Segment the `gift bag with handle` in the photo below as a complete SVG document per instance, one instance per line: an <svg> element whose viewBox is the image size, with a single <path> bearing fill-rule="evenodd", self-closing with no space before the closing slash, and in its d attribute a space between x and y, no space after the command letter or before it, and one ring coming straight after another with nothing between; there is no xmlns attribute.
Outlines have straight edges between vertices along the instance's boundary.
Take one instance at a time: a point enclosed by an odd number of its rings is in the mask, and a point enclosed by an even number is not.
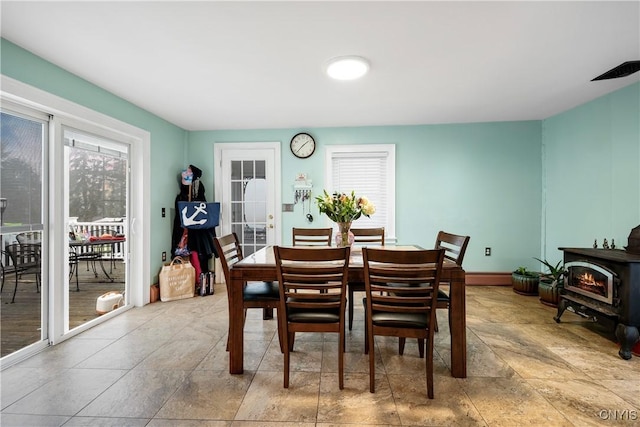
<svg viewBox="0 0 640 427"><path fill-rule="evenodd" d="M181 257L174 257L170 264L163 265L162 269L159 276L160 292L160 298L163 302L194 297L195 291L195 269L188 260Z"/></svg>

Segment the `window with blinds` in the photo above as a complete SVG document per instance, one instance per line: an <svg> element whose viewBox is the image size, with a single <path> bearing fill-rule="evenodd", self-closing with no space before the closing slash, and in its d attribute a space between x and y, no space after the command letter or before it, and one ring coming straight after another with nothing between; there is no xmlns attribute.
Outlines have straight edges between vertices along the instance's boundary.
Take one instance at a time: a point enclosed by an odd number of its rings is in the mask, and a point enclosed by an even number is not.
<svg viewBox="0 0 640 427"><path fill-rule="evenodd" d="M395 145L376 145L330 146L326 147L326 160L327 170L325 174L326 180L325 188L330 193L335 191L349 193L354 190L357 197L365 196L376 206L376 213L368 218L363 216L353 223L353 227L363 228L372 227L385 227L386 238L391 239L395 238Z"/></svg>

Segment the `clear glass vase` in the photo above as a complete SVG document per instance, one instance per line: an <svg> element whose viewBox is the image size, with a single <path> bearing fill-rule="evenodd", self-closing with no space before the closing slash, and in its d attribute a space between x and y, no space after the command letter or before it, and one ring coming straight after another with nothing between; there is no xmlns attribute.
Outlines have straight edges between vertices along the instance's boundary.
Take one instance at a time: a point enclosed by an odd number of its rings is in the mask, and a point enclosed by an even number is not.
<svg viewBox="0 0 640 427"><path fill-rule="evenodd" d="M338 232L336 236L336 247L342 247L351 246L354 240L354 235L350 231L351 226L351 222L338 222Z"/></svg>

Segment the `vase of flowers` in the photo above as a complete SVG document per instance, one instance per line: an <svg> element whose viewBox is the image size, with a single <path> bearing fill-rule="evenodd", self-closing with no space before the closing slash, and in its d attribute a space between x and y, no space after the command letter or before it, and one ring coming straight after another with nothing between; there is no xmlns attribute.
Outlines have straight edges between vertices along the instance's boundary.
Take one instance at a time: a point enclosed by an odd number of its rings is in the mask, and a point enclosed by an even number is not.
<svg viewBox="0 0 640 427"><path fill-rule="evenodd" d="M338 247L350 246L354 242L355 238L354 234L350 230L352 223L350 222L338 222L338 233L335 239L337 248Z"/></svg>
<svg viewBox="0 0 640 427"><path fill-rule="evenodd" d="M356 197L353 190L351 194L334 192L331 196L325 189L323 195L316 197L316 202L319 208L320 213L326 214L330 219L338 224L339 232L336 240L337 246L350 246L353 242L353 234L350 233L351 223L364 215L368 217L375 213L375 206L365 196Z"/></svg>

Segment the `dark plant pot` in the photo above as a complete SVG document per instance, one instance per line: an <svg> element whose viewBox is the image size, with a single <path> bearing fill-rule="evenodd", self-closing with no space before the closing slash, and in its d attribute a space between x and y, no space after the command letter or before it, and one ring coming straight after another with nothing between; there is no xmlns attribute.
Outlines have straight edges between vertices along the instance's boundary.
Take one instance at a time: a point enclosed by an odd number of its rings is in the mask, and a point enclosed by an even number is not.
<svg viewBox="0 0 640 427"><path fill-rule="evenodd" d="M514 292L515 292L521 295L538 295L539 276L533 276L523 275L513 272L512 275L512 284Z"/></svg>
<svg viewBox="0 0 640 427"><path fill-rule="evenodd" d="M543 280L539 282L538 289L538 293L540 301L543 304L554 307L557 307L562 288L562 284L558 285L557 286L555 281L552 282Z"/></svg>

